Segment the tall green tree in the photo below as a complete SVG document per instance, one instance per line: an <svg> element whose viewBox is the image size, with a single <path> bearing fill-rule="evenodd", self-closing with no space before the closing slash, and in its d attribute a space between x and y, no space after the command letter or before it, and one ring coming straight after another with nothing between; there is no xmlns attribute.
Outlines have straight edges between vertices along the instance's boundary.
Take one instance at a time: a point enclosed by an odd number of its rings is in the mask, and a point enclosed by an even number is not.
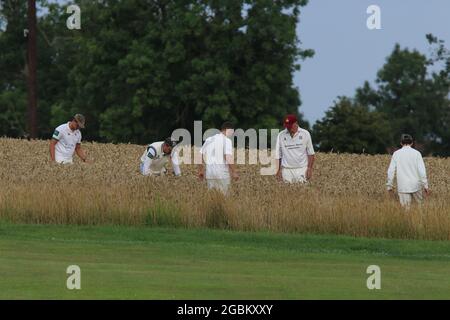
<svg viewBox="0 0 450 320"><path fill-rule="evenodd" d="M356 101L360 104L373 108L387 116L391 127L390 141L397 141L402 133L411 133L427 154L431 153L445 155L450 153L446 147L447 134L449 126L448 117L449 94L450 90L450 65L448 53L442 42L431 35L427 35L430 44L437 44L433 57L428 58L416 50L403 49L397 44L384 65L378 73L376 81L376 88L373 88L366 82L362 88L357 89Z"/></svg>
<svg viewBox="0 0 450 320"><path fill-rule="evenodd" d="M16 0L0 0L0 104L0 135L13 136L21 136L25 134L26 120L26 89L25 85L26 77L26 39L24 35L24 30L27 25L26 12L26 1Z"/></svg>
<svg viewBox="0 0 450 320"><path fill-rule="evenodd" d="M298 89L293 86L293 73L301 68L298 62L312 56L313 52L299 47L296 30L301 7L307 4L307 0L239 0L235 1L217 0L128 0L76 1L82 11L82 30L67 30L66 25L67 14L63 5L40 0L39 6L45 8L38 17L38 90L39 132L42 137L49 137L54 127L78 111L87 115L88 127L83 136L89 139L119 142L146 142L166 136L174 129L180 127L191 128L194 120L204 120L204 127L217 127L225 120L232 120L240 127L267 128L279 126L281 118L287 113L296 113L301 102ZM26 7L24 1L12 0L0 0L14 7L15 12L2 12L9 19L19 19L17 23L8 23L6 31L1 33L2 49L0 65L8 68L8 76L0 80L0 109L9 111L3 113L2 134L17 136L22 132L26 98L23 74L25 52L25 40L22 35L25 24Z"/></svg>
<svg viewBox="0 0 450 320"><path fill-rule="evenodd" d="M346 97L339 97L332 107L326 113L325 117L317 122L313 128L313 139L317 144L317 148L321 151L328 152L363 153L374 154L386 152L386 148L390 143L390 130L389 123L383 113L376 111L371 111L368 107L359 104Z"/></svg>

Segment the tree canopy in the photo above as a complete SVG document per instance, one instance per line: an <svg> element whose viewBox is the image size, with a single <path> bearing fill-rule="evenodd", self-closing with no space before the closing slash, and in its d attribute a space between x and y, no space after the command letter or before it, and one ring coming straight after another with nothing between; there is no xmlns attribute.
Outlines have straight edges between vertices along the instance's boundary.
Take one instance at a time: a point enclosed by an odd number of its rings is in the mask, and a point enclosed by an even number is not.
<svg viewBox="0 0 450 320"><path fill-rule="evenodd" d="M63 6L42 0L39 5L48 10L38 18L38 86L39 132L41 137L49 137L54 126L67 120L72 114L80 112L86 115L89 126L85 138L105 141L142 143L163 137L180 127L192 129L194 120L202 120L205 127L217 127L225 120L230 120L242 128L262 128L279 127L285 113L297 113L301 103L298 89L293 86L293 73L300 69L299 61L312 56L314 51L301 49L296 31L301 6L307 5L307 0L200 0L194 1L180 0L76 1L82 10L82 30L67 30L66 25L67 14ZM0 79L0 109L2 116L0 134L16 136L24 133L24 115L26 104L25 75L25 39L22 34L26 21L26 1L0 0L5 10L6 30L0 33L0 46L9 49L0 56L0 65L7 76Z"/></svg>
<svg viewBox="0 0 450 320"><path fill-rule="evenodd" d="M415 137L417 147L424 153L445 156L450 156L450 102L449 98L450 88L450 53L445 47L444 42L430 34L426 36L431 46L431 58L415 50L403 49L397 44L391 54L387 57L386 62L378 72L374 88L366 81L362 87L357 89L354 97L339 100L314 127L314 135L320 149L324 151L334 150L344 152L354 152L385 153L393 147L398 145L402 133L408 133Z"/></svg>

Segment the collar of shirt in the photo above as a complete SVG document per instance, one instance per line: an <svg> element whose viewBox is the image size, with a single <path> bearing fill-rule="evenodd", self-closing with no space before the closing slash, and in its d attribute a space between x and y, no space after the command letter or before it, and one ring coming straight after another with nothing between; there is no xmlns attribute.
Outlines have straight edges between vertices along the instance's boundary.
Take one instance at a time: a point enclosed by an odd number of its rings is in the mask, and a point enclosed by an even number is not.
<svg viewBox="0 0 450 320"><path fill-rule="evenodd" d="M297 130L297 132L292 135L291 134L288 129L285 129L285 134L289 136L291 138L293 138L300 134L301 130L300 131L300 126Z"/></svg>
<svg viewBox="0 0 450 320"><path fill-rule="evenodd" d="M73 133L77 130L72 130L70 126L70 122L67 123L68 128L72 134Z"/></svg>

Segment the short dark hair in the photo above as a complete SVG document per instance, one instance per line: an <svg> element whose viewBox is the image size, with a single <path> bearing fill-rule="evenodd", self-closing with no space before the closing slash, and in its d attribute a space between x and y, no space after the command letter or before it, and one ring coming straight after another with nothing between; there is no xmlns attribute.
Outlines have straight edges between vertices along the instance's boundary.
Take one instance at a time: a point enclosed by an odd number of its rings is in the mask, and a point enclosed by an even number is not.
<svg viewBox="0 0 450 320"><path fill-rule="evenodd" d="M175 146L175 142L169 137L170 138L166 138L164 142L164 144L165 144L170 147L173 148Z"/></svg>
<svg viewBox="0 0 450 320"><path fill-rule="evenodd" d="M233 124L229 121L225 121L222 125L221 127L221 131L228 129L232 129L234 128Z"/></svg>
<svg viewBox="0 0 450 320"><path fill-rule="evenodd" d="M414 141L412 136L408 134L402 134L401 139L401 143L402 145L406 145L413 144L413 140Z"/></svg>

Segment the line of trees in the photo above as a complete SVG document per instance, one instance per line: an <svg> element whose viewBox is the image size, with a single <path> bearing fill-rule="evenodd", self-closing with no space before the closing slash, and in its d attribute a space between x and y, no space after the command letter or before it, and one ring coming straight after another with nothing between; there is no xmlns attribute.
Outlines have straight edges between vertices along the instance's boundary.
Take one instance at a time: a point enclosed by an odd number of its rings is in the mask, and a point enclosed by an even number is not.
<svg viewBox="0 0 450 320"><path fill-rule="evenodd" d="M313 55L313 51L300 49L296 28L301 7L307 4L307 0L130 0L76 1L81 9L81 30L74 31L66 29L67 7L41 0L37 4L48 11L40 14L38 21L38 84L40 137L49 137L54 127L63 122L76 112L85 113L89 126L85 138L102 141L144 143L167 135L177 128L192 128L194 120L203 120L205 126L217 126L227 118L241 127L265 128L278 127L282 114L295 112L301 103L298 89L293 86L293 73L301 68L298 62ZM6 30L0 34L0 65L2 76L0 80L0 135L19 136L25 132L24 116L26 96L25 84L26 66L24 62L26 40L22 34L26 24L26 9L24 0L1 0Z"/></svg>
<svg viewBox="0 0 450 320"><path fill-rule="evenodd" d="M403 49L397 44L378 73L374 88L366 81L362 87L357 89L354 97L339 97L323 118L313 126L313 135L318 144L319 149L323 151L329 151L372 154L389 152L399 144L399 138L402 133L408 133L414 136L416 140L416 147L428 155L450 156L450 53L443 42L429 33L426 37L430 45L431 57L427 57L416 50Z"/></svg>
<svg viewBox="0 0 450 320"><path fill-rule="evenodd" d="M204 120L204 127L217 127L225 120L231 120L240 128L276 128L281 126L280 120L286 113L296 113L301 103L299 91L293 84L293 74L300 69L300 62L313 56L314 52L301 47L295 31L301 8L307 4L307 0L128 0L76 1L82 9L81 30L67 30L66 6L44 0L37 0L40 11L38 19L38 112L40 137L49 138L54 128L75 113L85 113L89 126L84 135L87 140L145 143L166 136L176 128L192 128L194 120ZM378 73L375 84L364 83L352 97L338 97L325 116L311 127L299 114L302 126L310 129L318 149L324 151L367 153L385 153L397 144L400 133L407 132L417 137L418 146L427 154L450 156L450 54L444 43L432 35L426 35L432 49L429 57L417 51L396 46ZM18 137L26 135L26 39L23 31L26 27L26 0L0 0L0 135Z"/></svg>

